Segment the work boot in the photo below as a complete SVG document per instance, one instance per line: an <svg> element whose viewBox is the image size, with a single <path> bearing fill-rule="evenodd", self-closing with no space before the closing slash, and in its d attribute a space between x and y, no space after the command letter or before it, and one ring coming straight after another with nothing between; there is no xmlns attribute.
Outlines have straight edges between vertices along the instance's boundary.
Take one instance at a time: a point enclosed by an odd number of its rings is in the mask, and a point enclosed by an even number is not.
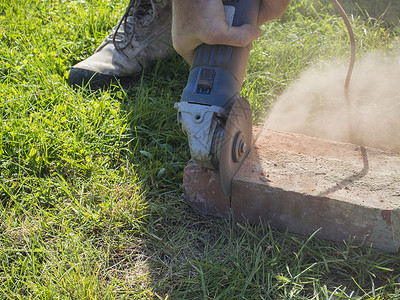
<svg viewBox="0 0 400 300"><path fill-rule="evenodd" d="M103 87L118 79L124 80L129 79L136 73L140 73L148 62L155 61L159 59L164 58L173 52L171 36L171 25L172 15L171 0L131 0L124 15L92 56L73 66L70 70L67 82L72 86L83 86L89 83L90 87L94 89Z"/></svg>

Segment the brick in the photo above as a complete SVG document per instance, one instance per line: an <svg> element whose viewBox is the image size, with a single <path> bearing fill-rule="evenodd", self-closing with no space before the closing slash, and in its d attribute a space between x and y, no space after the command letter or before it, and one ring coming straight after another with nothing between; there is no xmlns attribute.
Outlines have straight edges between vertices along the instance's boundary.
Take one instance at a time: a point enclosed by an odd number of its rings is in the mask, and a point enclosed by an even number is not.
<svg viewBox="0 0 400 300"><path fill-rule="evenodd" d="M193 208L203 214L217 216L227 218L230 212L230 198L225 195L222 190L220 184L218 173L208 169L202 168L195 164L194 162L190 161L184 170L183 185L184 194L186 199Z"/></svg>
<svg viewBox="0 0 400 300"><path fill-rule="evenodd" d="M398 155L371 148L366 148L350 144L309 137L304 135L263 130L246 160L234 178L232 186L233 190L231 200L221 192L216 172L200 168L192 163L185 169L184 188L185 197L189 204L202 213L217 216L228 217L230 208L236 220L256 223L260 221L267 222L276 229L309 236L318 230L316 237L336 241L354 239L356 243L360 243L390 252L397 252L400 244L400 159Z"/></svg>

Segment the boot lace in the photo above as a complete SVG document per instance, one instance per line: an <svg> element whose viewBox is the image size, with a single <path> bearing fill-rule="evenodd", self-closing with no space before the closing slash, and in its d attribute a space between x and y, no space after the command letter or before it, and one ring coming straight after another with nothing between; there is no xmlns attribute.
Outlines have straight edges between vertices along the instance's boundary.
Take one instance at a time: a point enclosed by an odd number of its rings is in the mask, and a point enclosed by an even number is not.
<svg viewBox="0 0 400 300"><path fill-rule="evenodd" d="M153 20L156 14L156 8L154 0L130 0L129 4L123 16L120 20L112 34L112 41L116 49L121 51L127 48L131 43L135 35L135 31L136 27L145 27L149 25ZM121 26L123 26L123 30L120 31Z"/></svg>

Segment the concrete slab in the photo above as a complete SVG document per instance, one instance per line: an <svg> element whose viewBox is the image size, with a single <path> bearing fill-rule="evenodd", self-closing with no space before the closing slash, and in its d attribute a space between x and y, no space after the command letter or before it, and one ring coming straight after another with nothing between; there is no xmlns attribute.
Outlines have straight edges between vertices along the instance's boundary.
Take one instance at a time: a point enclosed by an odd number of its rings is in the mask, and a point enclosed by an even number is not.
<svg viewBox="0 0 400 300"><path fill-rule="evenodd" d="M231 199L225 196L220 189L217 174L209 170L205 170L191 163L185 168L184 185L184 195L189 204L202 213L217 216L228 217L231 210L236 220L254 223L262 221L268 222L277 229L309 236L318 230L316 237L336 241L347 240L351 238L360 243L390 252L398 251L400 244L400 156L375 149L361 147L351 144L313 138L304 135L263 130L250 154L233 180L233 191Z"/></svg>

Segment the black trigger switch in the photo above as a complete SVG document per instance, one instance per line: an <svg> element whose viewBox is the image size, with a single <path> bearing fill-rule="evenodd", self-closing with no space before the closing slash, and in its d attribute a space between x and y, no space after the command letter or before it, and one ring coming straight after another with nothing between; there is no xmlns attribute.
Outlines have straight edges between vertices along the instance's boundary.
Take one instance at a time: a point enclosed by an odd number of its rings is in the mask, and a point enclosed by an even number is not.
<svg viewBox="0 0 400 300"><path fill-rule="evenodd" d="M199 93L206 94L210 94L211 89L212 89L215 76L216 72L214 70L210 69L202 69L200 72L199 77L197 83L197 90Z"/></svg>

